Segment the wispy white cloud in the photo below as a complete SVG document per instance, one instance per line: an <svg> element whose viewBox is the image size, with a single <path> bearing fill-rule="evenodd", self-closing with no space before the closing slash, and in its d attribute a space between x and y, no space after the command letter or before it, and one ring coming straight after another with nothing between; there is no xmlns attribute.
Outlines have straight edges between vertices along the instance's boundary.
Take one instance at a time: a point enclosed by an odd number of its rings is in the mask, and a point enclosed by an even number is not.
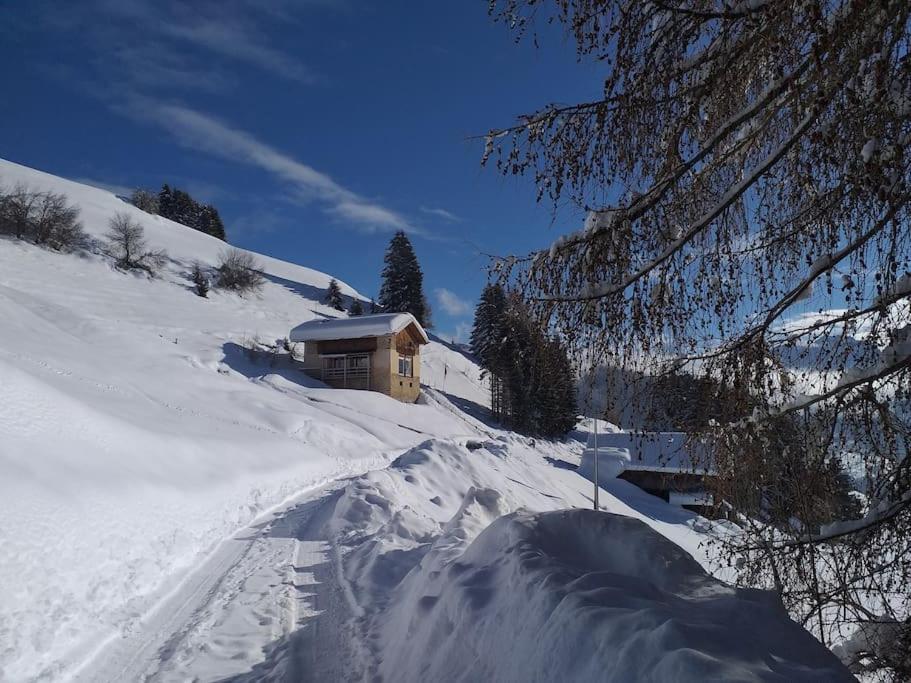
<svg viewBox="0 0 911 683"><path fill-rule="evenodd" d="M206 20L191 24L160 24L160 30L163 35L188 42L195 46L207 49L219 55L256 66L276 76L306 84L316 83L320 79L315 72L297 60L282 52L267 45L263 38L240 26L223 21L214 21Z"/></svg>
<svg viewBox="0 0 911 683"><path fill-rule="evenodd" d="M453 292L445 288L436 288L434 292L435 297L441 308L448 314L452 316L462 316L469 315L472 311L472 307L471 303L461 298Z"/></svg>
<svg viewBox="0 0 911 683"><path fill-rule="evenodd" d="M339 218L378 228L409 231L414 233L421 232L412 226L401 216L395 212L378 205L361 201L349 201L345 200L334 205L328 211Z"/></svg>
<svg viewBox="0 0 911 683"><path fill-rule="evenodd" d="M258 1L244 0L84 0L78 3L61 3L54 0L31 0L12 12L0 7L0 34L23 39L34 33L70 36L77 34L85 40L79 46L88 50L89 74L84 71L75 75L112 87L129 87L170 91L179 88L219 92L238 84L233 68L239 64L248 65L277 78L304 84L325 80L298 56L300 42L275 43L276 27L301 21L315 7L334 8L344 3L282 0Z"/></svg>
<svg viewBox="0 0 911 683"><path fill-rule="evenodd" d="M450 341L456 343L467 343L469 339L471 331L471 324L467 322L461 322L456 325L455 330L450 332L441 332L437 333L437 336L445 341Z"/></svg>
<svg viewBox="0 0 911 683"><path fill-rule="evenodd" d="M421 206L420 211L426 214L442 218L445 220L452 222L458 222L462 220L459 217L453 213L445 209Z"/></svg>
<svg viewBox="0 0 911 683"><path fill-rule="evenodd" d="M246 132L233 128L217 119L185 106L159 103L147 98L134 98L117 108L133 119L155 124L170 133L183 146L205 152L221 158L259 168L270 173L290 185L296 197L302 201L316 201L322 203L326 212L342 221L347 221L364 230L403 230L418 234L420 230L397 212L359 195L340 184L326 174L275 149Z"/></svg>

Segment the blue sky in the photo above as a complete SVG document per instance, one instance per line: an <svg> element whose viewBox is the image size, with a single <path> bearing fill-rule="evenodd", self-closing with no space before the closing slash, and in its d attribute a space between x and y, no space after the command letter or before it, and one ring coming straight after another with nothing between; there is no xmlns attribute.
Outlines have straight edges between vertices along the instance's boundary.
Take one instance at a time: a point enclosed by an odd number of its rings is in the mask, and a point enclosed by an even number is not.
<svg viewBox="0 0 911 683"><path fill-rule="evenodd" d="M234 244L333 273L370 296L378 291L383 252L394 229L409 230L423 268L438 334L465 337L475 301L486 279L487 254L522 253L552 241L560 231L576 227L577 215L554 216L549 205L537 205L530 181L504 178L479 164L483 143L468 138L551 101L572 101L596 96L601 82L596 67L576 64L573 44L553 27L537 50L529 40L517 45L506 27L489 20L486 1L438 2L343 0L238 0L179 2L172 0L107 0L0 2L0 63L4 63L5 98L0 103L0 156L55 174L114 187L157 186L168 181L219 207Z"/></svg>

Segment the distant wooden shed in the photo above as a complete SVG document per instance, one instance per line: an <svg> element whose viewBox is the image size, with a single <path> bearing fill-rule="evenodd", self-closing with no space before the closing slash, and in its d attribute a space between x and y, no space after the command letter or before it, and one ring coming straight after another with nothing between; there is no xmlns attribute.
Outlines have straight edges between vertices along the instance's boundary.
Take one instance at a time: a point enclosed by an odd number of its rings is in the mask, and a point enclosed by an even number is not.
<svg viewBox="0 0 911 683"><path fill-rule="evenodd" d="M599 450L599 481L609 477L616 477L630 482L647 492L668 502L707 516L714 516L716 505L707 488L710 479L716 475L708 446L687 441L686 434L678 432L630 432L618 431L597 434L597 443ZM594 454L595 434L590 434L583 456L581 469L587 472L592 469L590 462Z"/></svg>
<svg viewBox="0 0 911 683"><path fill-rule="evenodd" d="M420 394L420 347L429 342L426 332L410 313L384 313L345 318L312 320L295 327L289 335L290 342L305 343L303 369L308 375L321 380L332 387L378 391L404 402L415 402Z"/></svg>

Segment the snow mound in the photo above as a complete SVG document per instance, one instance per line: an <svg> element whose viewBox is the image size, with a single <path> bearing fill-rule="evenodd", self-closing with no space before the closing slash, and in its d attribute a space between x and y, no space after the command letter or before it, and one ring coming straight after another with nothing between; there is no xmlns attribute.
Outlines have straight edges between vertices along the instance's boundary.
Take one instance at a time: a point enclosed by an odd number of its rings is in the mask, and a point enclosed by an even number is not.
<svg viewBox="0 0 911 683"><path fill-rule="evenodd" d="M598 433L597 442L600 454L599 461L599 469L603 458L610 461L611 457L626 461L622 464L624 470L643 470L674 473L679 472L698 473L702 474L712 472L708 449L701 444L696 444L687 441L687 434L680 432L639 432L618 430L610 433ZM595 434L589 434L586 447L590 460L593 455Z"/></svg>
<svg viewBox="0 0 911 683"><path fill-rule="evenodd" d="M575 509L590 506L590 484L569 466L563 445L501 435L493 439L429 440L402 454L389 468L354 479L336 503L330 534L338 553L340 579L355 614L354 632L363 645L358 677L370 680L422 681L647 680L852 680L837 659L791 619L772 593L734 588L707 573L708 562L702 542L713 523L671 506L621 480L607 481L601 502L616 515Z"/></svg>
<svg viewBox="0 0 911 683"><path fill-rule="evenodd" d="M465 523L496 514L497 496L474 491L419 565L403 582L388 619L379 670L385 680L610 681L657 680L694 681L712 680L849 681L854 679L832 654L792 620L771 593L734 588L709 576L693 557L637 519L586 510L565 510L537 513L519 511L497 519L460 553Z"/></svg>
<svg viewBox="0 0 911 683"><path fill-rule="evenodd" d="M597 452L598 460L598 485L605 485L612 479L617 477L629 468L631 457L628 449L613 447L599 447ZM582 454L581 461L577 469L578 474L593 482L595 476L594 469L595 452L594 448L586 447Z"/></svg>

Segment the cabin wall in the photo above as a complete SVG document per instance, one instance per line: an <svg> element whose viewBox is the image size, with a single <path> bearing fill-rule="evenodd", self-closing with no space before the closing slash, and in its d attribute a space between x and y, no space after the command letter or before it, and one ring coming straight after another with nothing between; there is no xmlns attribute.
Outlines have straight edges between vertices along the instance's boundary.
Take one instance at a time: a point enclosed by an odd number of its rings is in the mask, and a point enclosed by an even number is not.
<svg viewBox="0 0 911 683"><path fill-rule="evenodd" d="M378 346L376 354L376 372L378 384L376 389L398 400L405 402L415 402L420 395L420 345L412 343L411 337L406 328L397 335L389 335L378 339ZM413 352L413 377L406 377L398 375L398 363L399 349L405 349L405 344L410 344L408 348Z"/></svg>
<svg viewBox="0 0 911 683"><path fill-rule="evenodd" d="M305 372L312 377L322 380L321 363L320 354L337 353L353 353L370 351L370 390L381 392L403 402L415 402L420 394L420 344L416 343L407 328L398 334L360 340L340 340L328 342L306 343L303 364ZM411 351L413 358L413 377L407 377L398 375L398 359L400 351ZM342 386L329 382L330 386ZM348 388L360 388L354 386Z"/></svg>
<svg viewBox="0 0 911 683"><path fill-rule="evenodd" d="M390 350L393 346L393 335L386 335L376 339L377 343L376 350L371 358L371 389L390 395L391 388L391 374L394 370L391 365L391 357Z"/></svg>
<svg viewBox="0 0 911 683"><path fill-rule="evenodd" d="M321 380L321 363L319 355L317 342L306 342L304 345L304 353L303 368L306 373L310 376Z"/></svg>

